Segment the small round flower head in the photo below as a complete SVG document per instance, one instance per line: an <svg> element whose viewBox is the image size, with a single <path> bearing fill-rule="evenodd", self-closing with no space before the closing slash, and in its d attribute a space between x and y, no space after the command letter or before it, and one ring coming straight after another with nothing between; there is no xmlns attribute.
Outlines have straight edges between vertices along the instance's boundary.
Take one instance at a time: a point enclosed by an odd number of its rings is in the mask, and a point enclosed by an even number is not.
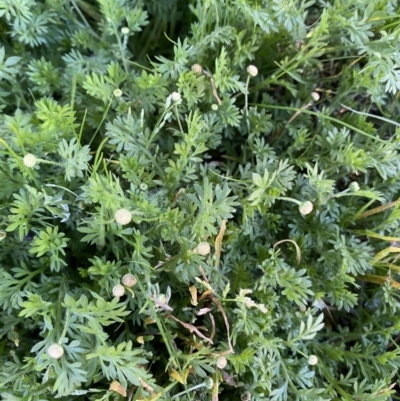
<svg viewBox="0 0 400 401"><path fill-rule="evenodd" d="M37 159L33 154L29 153L25 155L23 159L23 162L26 167L33 168L37 162Z"/></svg>
<svg viewBox="0 0 400 401"><path fill-rule="evenodd" d="M299 205L299 210L301 214L306 215L312 212L313 208L313 206L312 202L308 201L305 201Z"/></svg>
<svg viewBox="0 0 400 401"><path fill-rule="evenodd" d="M47 353L50 357L54 359L58 359L64 354L64 350L62 346L58 344L55 343L55 344L50 345L49 349L48 347Z"/></svg>
<svg viewBox="0 0 400 401"><path fill-rule="evenodd" d="M241 400L244 401L250 401L251 399L251 393L248 391L244 391L241 395Z"/></svg>
<svg viewBox="0 0 400 401"><path fill-rule="evenodd" d="M123 285L117 284L119 285L114 286L112 292L114 297L122 297L125 293L125 289Z"/></svg>
<svg viewBox="0 0 400 401"><path fill-rule="evenodd" d="M318 362L318 357L315 355L310 355L308 359L308 363L313 366L317 364Z"/></svg>
<svg viewBox="0 0 400 401"><path fill-rule="evenodd" d="M171 95L172 100L175 102L177 102L181 100L181 96L180 93L176 92L173 92Z"/></svg>
<svg viewBox="0 0 400 401"><path fill-rule="evenodd" d="M197 253L201 255L201 256L205 256L209 254L211 249L209 244L206 242L202 242L198 244L196 248Z"/></svg>
<svg viewBox="0 0 400 401"><path fill-rule="evenodd" d="M114 90L113 93L116 98L117 96L117 98L122 96L123 92L122 93L121 89L118 88Z"/></svg>
<svg viewBox="0 0 400 401"><path fill-rule="evenodd" d="M128 35L130 31L131 30L127 27L122 27L121 29L121 33L124 35Z"/></svg>
<svg viewBox="0 0 400 401"><path fill-rule="evenodd" d="M202 72L202 66L198 64L193 64L191 68L192 71L197 74L201 74Z"/></svg>
<svg viewBox="0 0 400 401"><path fill-rule="evenodd" d="M148 189L148 185L145 183L141 183L140 185L140 189L144 191Z"/></svg>
<svg viewBox="0 0 400 401"><path fill-rule="evenodd" d="M115 221L119 224L124 225L126 225L130 223L132 219L132 213L126 209L122 208L122 209L117 210L114 216Z"/></svg>
<svg viewBox="0 0 400 401"><path fill-rule="evenodd" d="M217 104L212 104L211 108L213 111L217 111L219 107Z"/></svg>
<svg viewBox="0 0 400 401"><path fill-rule="evenodd" d="M132 287L136 285L137 281L136 277L133 275L129 273L125 275L124 275L122 279L122 283L127 287Z"/></svg>
<svg viewBox="0 0 400 401"><path fill-rule="evenodd" d="M217 360L217 367L220 369L224 369L226 367L227 363L227 359L224 357L219 357Z"/></svg>
<svg viewBox="0 0 400 401"><path fill-rule="evenodd" d="M311 96L314 101L319 101L320 97L319 93L315 92L313 92L312 91Z"/></svg>
<svg viewBox="0 0 400 401"><path fill-rule="evenodd" d="M349 186L349 191L352 192L356 192L360 190L360 186L359 186L358 182L354 182L356 181L352 182L351 182Z"/></svg>
<svg viewBox="0 0 400 401"><path fill-rule="evenodd" d="M252 77L256 77L258 74L258 69L257 67L253 65L249 65L247 68L247 70L248 74Z"/></svg>
<svg viewBox="0 0 400 401"><path fill-rule="evenodd" d="M211 389L213 388L214 382L212 378L206 378L205 383L206 388Z"/></svg>

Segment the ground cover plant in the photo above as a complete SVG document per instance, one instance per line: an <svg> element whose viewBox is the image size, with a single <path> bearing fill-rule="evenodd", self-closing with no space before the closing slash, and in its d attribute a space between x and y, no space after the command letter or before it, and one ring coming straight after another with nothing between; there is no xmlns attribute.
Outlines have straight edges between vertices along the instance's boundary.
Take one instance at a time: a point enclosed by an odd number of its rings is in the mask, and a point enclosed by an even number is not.
<svg viewBox="0 0 400 401"><path fill-rule="evenodd" d="M7 400L229 400L258 401L395 400L400 353L399 288L399 173L400 6L397 0L256 0L0 0L0 398Z"/></svg>

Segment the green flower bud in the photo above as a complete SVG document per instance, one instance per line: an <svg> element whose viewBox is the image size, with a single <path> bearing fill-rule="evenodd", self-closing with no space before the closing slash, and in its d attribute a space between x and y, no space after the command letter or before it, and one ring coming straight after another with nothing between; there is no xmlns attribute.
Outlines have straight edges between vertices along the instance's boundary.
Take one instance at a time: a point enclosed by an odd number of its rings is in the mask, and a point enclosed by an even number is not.
<svg viewBox="0 0 400 401"><path fill-rule="evenodd" d="M116 98L117 96L117 98L122 96L123 92L122 93L121 89L118 89L118 88L114 90L113 93Z"/></svg>
<svg viewBox="0 0 400 401"><path fill-rule="evenodd" d="M360 190L360 186L359 186L358 182L354 182L356 181L352 182L351 182L348 188L350 192L356 192Z"/></svg>
<svg viewBox="0 0 400 401"><path fill-rule="evenodd" d="M207 378L205 382L205 384L206 388L211 389L213 388L214 383L212 378Z"/></svg>

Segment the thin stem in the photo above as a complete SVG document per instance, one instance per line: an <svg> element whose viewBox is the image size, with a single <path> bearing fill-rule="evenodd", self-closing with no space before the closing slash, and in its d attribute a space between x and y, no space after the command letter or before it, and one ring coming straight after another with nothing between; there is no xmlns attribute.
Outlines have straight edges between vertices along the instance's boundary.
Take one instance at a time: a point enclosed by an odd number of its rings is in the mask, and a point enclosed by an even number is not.
<svg viewBox="0 0 400 401"><path fill-rule="evenodd" d="M160 125L162 122L166 114L172 110L174 106L174 104L171 104L173 105L169 105L167 108L166 107L158 119L156 123L148 141L146 145L146 150L147 150L160 130Z"/></svg>
<svg viewBox="0 0 400 401"><path fill-rule="evenodd" d="M248 75L246 83L246 87L245 100L245 115L248 116L248 95L249 91L248 91L250 79L251 77L252 76Z"/></svg>
<svg viewBox="0 0 400 401"><path fill-rule="evenodd" d="M73 7L74 7L76 11L82 20L84 24L86 27L91 29L91 27L90 25L83 14L80 9L76 4L74 0L71 1Z"/></svg>
<svg viewBox="0 0 400 401"><path fill-rule="evenodd" d="M197 389L201 388L206 387L206 385L205 383L201 383L188 389L177 394L172 397L171 400L172 400L191 391L197 390Z"/></svg>
<svg viewBox="0 0 400 401"><path fill-rule="evenodd" d="M303 203L300 201L292 198L286 197L275 197L275 196L272 198L280 200L284 200L289 201L295 203L300 206Z"/></svg>
<svg viewBox="0 0 400 401"><path fill-rule="evenodd" d="M72 125L75 137L79 144L80 144L79 137L76 132L74 124L74 110L76 91L76 74L74 74L72 80L71 101L70 99L71 117L71 125Z"/></svg>
<svg viewBox="0 0 400 401"><path fill-rule="evenodd" d="M352 399L350 395L341 387L338 385L335 379L330 373L326 367L320 362L319 364L319 368L323 371L325 376L333 387L344 399L348 401L352 401Z"/></svg>
<svg viewBox="0 0 400 401"><path fill-rule="evenodd" d="M176 102L174 105L174 110L176 118L178 122L179 127L182 134L184 134L184 132L181 124L178 110Z"/></svg>
<svg viewBox="0 0 400 401"><path fill-rule="evenodd" d="M71 314L69 309L67 309L66 314L65 322L63 331L59 339L58 343L61 345L62 343L62 341L66 335L68 329L70 318L70 314Z"/></svg>
<svg viewBox="0 0 400 401"><path fill-rule="evenodd" d="M61 167L63 167L65 166L61 163L48 160L38 158L37 161L39 163L45 164L49 164Z"/></svg>
<svg viewBox="0 0 400 401"><path fill-rule="evenodd" d="M112 24L114 31L114 33L117 39L118 45L120 49L121 55L121 59L123 63L125 72L128 73L129 71L128 66L126 62L125 53L125 48L121 40L120 34L113 22L113 24Z"/></svg>
<svg viewBox="0 0 400 401"><path fill-rule="evenodd" d="M288 370L287 370L285 365L283 361L281 359L280 363L281 367L282 367L286 378L289 384L289 385L295 394L298 394L298 391L296 387L292 381L289 374Z"/></svg>
<svg viewBox="0 0 400 401"><path fill-rule="evenodd" d="M142 69L144 69L152 73L155 70L152 68L150 68L143 65L139 63L131 61L132 60L124 59L127 63L131 64Z"/></svg>
<svg viewBox="0 0 400 401"><path fill-rule="evenodd" d="M85 111L81 124L78 140L79 145L81 142L82 137L83 133L84 124L86 119L87 113L88 111L86 107Z"/></svg>
<svg viewBox="0 0 400 401"><path fill-rule="evenodd" d="M250 122L248 118L248 97L249 91L248 91L250 79L251 78L250 74L248 74L246 84L245 103L245 108L244 106L245 111L246 121L248 132L248 143L251 150L253 151L253 136L251 135L250 128Z"/></svg>
<svg viewBox="0 0 400 401"><path fill-rule="evenodd" d="M108 140L108 139L106 136L100 144L96 151L94 160L92 170L91 172L92 176L96 173L101 163L102 158L102 154L101 152Z"/></svg>
<svg viewBox="0 0 400 401"><path fill-rule="evenodd" d="M24 279L19 282L18 285L18 289L22 288L23 285L27 282L31 281L33 277L47 270L47 266L41 268L37 270L36 270L30 274Z"/></svg>
<svg viewBox="0 0 400 401"><path fill-rule="evenodd" d="M282 106L266 104L254 104L260 108L284 110L295 111L299 110L303 113L307 114L314 115L320 118L335 122L369 138L375 141L386 144L390 142L374 136L364 131L341 120L324 114L320 112L316 112L309 110L305 109L301 109L293 107Z"/></svg>
<svg viewBox="0 0 400 401"><path fill-rule="evenodd" d="M113 97L114 96L112 96L110 101L107 107L107 108L104 113L101 121L95 132L92 137L89 143L89 147L90 146L97 134L100 129L100 128L105 120L112 103Z"/></svg>
<svg viewBox="0 0 400 401"><path fill-rule="evenodd" d="M179 361L171 343L171 339L167 334L167 332L165 328L154 309L150 306L149 309L152 320L155 321L165 344L169 354L173 361L182 375L182 370ZM146 291L142 284L140 279L137 276L137 283L142 293L148 300L150 305L151 299L147 296Z"/></svg>
<svg viewBox="0 0 400 401"><path fill-rule="evenodd" d="M78 197L78 195L72 191L65 187L59 185L53 184L45 184L44 186L52 187L56 187L64 190L70 193L76 197Z"/></svg>

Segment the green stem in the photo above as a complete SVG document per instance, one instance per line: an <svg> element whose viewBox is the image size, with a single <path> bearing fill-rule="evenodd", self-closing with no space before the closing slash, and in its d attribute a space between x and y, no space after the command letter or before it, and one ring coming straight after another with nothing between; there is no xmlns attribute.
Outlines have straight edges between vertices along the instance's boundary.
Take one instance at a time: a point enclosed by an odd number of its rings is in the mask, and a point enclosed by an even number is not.
<svg viewBox="0 0 400 401"><path fill-rule="evenodd" d="M25 279L21 280L19 284L18 285L18 289L20 289L26 282L31 281L33 277L47 270L47 266L45 266L35 271L28 275Z"/></svg>
<svg viewBox="0 0 400 401"><path fill-rule="evenodd" d="M246 118L248 115L248 95L249 91L248 93L249 84L251 76L249 75L248 75L246 83L246 87L245 100L245 112Z"/></svg>
<svg viewBox="0 0 400 401"><path fill-rule="evenodd" d="M174 105L170 106L164 109L164 110L158 119L155 125L148 142L146 146L146 148L147 150L149 146L153 141L156 135L159 131L159 126L167 113L174 107Z"/></svg>
<svg viewBox="0 0 400 401"><path fill-rule="evenodd" d="M58 343L61 344L62 344L62 340L63 340L67 332L69 324L70 318L70 311L71 310L67 309L66 314L65 322L63 331L59 339Z"/></svg>
<svg viewBox="0 0 400 401"><path fill-rule="evenodd" d="M37 158L39 159L36 159L38 163L49 164L61 167L63 167L65 166L61 163L48 160Z"/></svg>
<svg viewBox="0 0 400 401"><path fill-rule="evenodd" d="M174 110L176 118L178 122L179 127L182 134L184 134L184 132L181 124L178 110L176 102L174 105Z"/></svg>
<svg viewBox="0 0 400 401"><path fill-rule="evenodd" d="M320 362L319 364L319 368L323 370L325 377L329 380L330 384L334 387L337 392L342 395L343 398L347 401L353 401L352 397L341 387L337 384L335 379L330 373L326 367Z"/></svg>
<svg viewBox="0 0 400 401"><path fill-rule="evenodd" d="M300 206L303 203L300 201L292 198L286 197L277 197L273 196L274 199L283 200L289 201L295 203Z"/></svg>
<svg viewBox="0 0 400 401"><path fill-rule="evenodd" d="M117 39L118 44L121 54L121 60L122 60L125 72L128 74L129 71L128 66L126 62L125 53L125 49L121 40L120 34L113 22L113 24L112 24L114 31L114 33Z"/></svg>
<svg viewBox="0 0 400 401"><path fill-rule="evenodd" d="M268 104L253 104L256 106L261 107L259 108L273 109L293 111L299 111L306 114L314 115L320 118L335 122L350 129L371 139L378 142L386 144L390 141L379 138L365 132L343 121L333 117L324 114L319 112L315 112L310 110L292 107L272 105Z"/></svg>
<svg viewBox="0 0 400 401"><path fill-rule="evenodd" d="M199 384L194 386L173 396L171 399L172 400L191 391L193 391L207 386L206 385L205 383L201 383Z"/></svg>
<svg viewBox="0 0 400 401"><path fill-rule="evenodd" d="M100 129L100 128L105 120L106 117L111 106L113 98L113 96L112 96L110 101L107 107L107 108L103 114L102 119L100 123L92 137L89 143L89 147L90 146Z"/></svg>
<svg viewBox="0 0 400 401"><path fill-rule="evenodd" d="M158 328L163 339L164 343L166 346L171 359L174 361L175 367L177 367L182 375L182 370L175 352L174 353L173 347L171 343L171 341L162 323L157 314L151 306L149 308L149 309L152 320L156 322ZM139 278L137 276L137 283L144 296L148 299L149 303L150 306L151 305L151 301L148 296L147 298L146 292Z"/></svg>
<svg viewBox="0 0 400 401"><path fill-rule="evenodd" d="M86 119L87 113L87 109L86 107L85 111L81 124L80 130L79 134L78 143L81 144L81 140L83 133L84 124Z"/></svg>
<svg viewBox="0 0 400 401"><path fill-rule="evenodd" d="M289 374L288 370L287 370L285 365L283 361L281 360L280 364L283 369L285 376L289 384L289 385L295 394L298 394L298 391L296 387L292 381Z"/></svg>
<svg viewBox="0 0 400 401"><path fill-rule="evenodd" d="M76 83L77 85L76 78L76 74L74 74L72 80L71 98L70 102L71 114L71 125L72 125L75 137L78 143L80 144L80 139L76 132L74 122L74 110L76 91Z"/></svg>

